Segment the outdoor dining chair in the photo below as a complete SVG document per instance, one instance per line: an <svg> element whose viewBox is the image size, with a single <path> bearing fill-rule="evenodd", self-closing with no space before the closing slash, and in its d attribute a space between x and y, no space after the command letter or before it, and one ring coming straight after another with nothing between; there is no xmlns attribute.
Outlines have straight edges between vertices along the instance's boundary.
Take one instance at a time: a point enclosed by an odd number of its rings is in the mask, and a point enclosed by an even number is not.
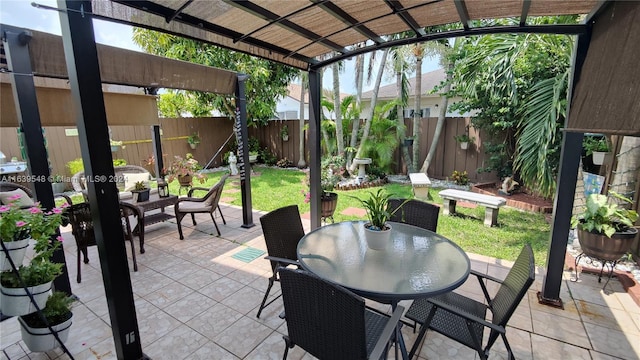
<svg viewBox="0 0 640 360"><path fill-rule="evenodd" d="M0 181L0 204L7 204L10 197L18 194L22 196L19 201L21 207L27 208L33 206L35 203L33 199L33 193L28 187L15 183L3 181ZM64 199L67 204L71 205L72 201L70 197L64 194L60 193L54 193L54 198L60 197Z"/></svg>
<svg viewBox="0 0 640 360"><path fill-rule="evenodd" d="M192 222L194 226L197 225L195 218L195 213L208 213L212 219L219 237L221 234L214 217L214 212L217 209L221 217L224 225L226 221L219 206L219 203L225 182L229 175L227 173L210 189L199 187L192 187L189 191L186 198L179 198L174 208L177 222L180 240L184 239L181 223L182 219L188 214L191 214ZM195 191L208 191L203 197L198 198L193 196Z"/></svg>
<svg viewBox="0 0 640 360"><path fill-rule="evenodd" d="M287 358L288 350L297 345L318 359L380 359L387 352L390 342L395 339L395 332L404 308L398 305L390 317L366 308L364 300L343 287L333 284L301 269L279 268L288 334L283 336L286 344L283 360Z"/></svg>
<svg viewBox="0 0 640 360"><path fill-rule="evenodd" d="M298 207L297 205L292 205L274 210L260 218L261 225L268 253L268 255L264 258L270 260L273 274L269 279L269 284L257 314L258 319L263 309L278 299L280 295L266 303L271 289L275 281L279 281L278 275L277 271L279 267L285 267L289 265L297 265L297 246L301 238L305 235Z"/></svg>
<svg viewBox="0 0 640 360"><path fill-rule="evenodd" d="M439 206L413 199L409 200L403 199L390 199L389 202L390 212L391 212L401 206L401 209L392 214L390 221L408 223L406 224L417 226L430 231L436 232L440 208Z"/></svg>
<svg viewBox="0 0 640 360"><path fill-rule="evenodd" d="M82 253L85 264L89 263L88 252L88 247L96 244L96 240L91 212L89 203L86 202L72 205L67 210L69 221L72 227L72 233L76 241L77 251L77 283L81 283L81 253ZM131 229L130 221L128 215L134 210L127 208L132 206L124 203L120 203L120 211L122 227L125 240L130 242L134 271L138 270L134 246L133 233Z"/></svg>
<svg viewBox="0 0 640 360"><path fill-rule="evenodd" d="M513 353L506 336L506 325L520 302L535 279L535 263L531 247L528 243L522 250L516 261L504 280L499 279L471 270L472 274L476 276L484 294L487 305L454 292L450 292L434 297L415 300L405 315L409 319L421 324L420 332L411 350L410 358L412 358L423 338L427 329L431 329L477 351L481 359L487 359L491 348L500 335L507 350L509 359L514 359ZM489 294L484 279L499 283L500 287L492 299ZM487 345L482 347L483 337L485 327L490 330ZM491 311L492 315L491 321L485 321L487 310Z"/></svg>

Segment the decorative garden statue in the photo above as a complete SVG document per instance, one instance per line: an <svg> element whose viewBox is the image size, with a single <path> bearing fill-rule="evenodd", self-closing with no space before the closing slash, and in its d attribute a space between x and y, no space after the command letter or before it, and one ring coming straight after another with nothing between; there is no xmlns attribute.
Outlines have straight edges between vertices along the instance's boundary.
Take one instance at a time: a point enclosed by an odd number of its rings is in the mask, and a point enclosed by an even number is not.
<svg viewBox="0 0 640 360"><path fill-rule="evenodd" d="M519 183L515 181L510 177L506 177L503 182L500 191L499 189L499 193L506 195L511 195L515 187L515 186L519 185Z"/></svg>
<svg viewBox="0 0 640 360"><path fill-rule="evenodd" d="M230 172L232 176L234 176L238 174L238 170L236 165L237 163L237 157L234 155L236 154L231 153L228 160L229 160Z"/></svg>

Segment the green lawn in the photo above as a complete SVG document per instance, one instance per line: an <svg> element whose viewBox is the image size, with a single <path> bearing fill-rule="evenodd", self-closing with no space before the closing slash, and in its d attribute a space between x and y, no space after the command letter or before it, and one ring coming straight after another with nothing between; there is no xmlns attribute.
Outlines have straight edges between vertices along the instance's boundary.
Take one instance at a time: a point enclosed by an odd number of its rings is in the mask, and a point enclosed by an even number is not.
<svg viewBox="0 0 640 360"><path fill-rule="evenodd" d="M525 243L531 243L538 266L546 264L549 238L550 238L550 227L543 215L504 207L500 210L497 227L488 228L483 225L485 207L472 209L458 206L456 216L439 216L438 233L454 241L468 252L514 261ZM270 211L280 207L297 204L301 213L310 212L309 204L305 203L302 191L307 189L303 183L306 174L301 171L256 167L257 176L252 176L251 180L253 208L265 211ZM337 208L334 216L335 222L361 219L355 216L345 216L340 213L348 207L360 207L358 201L350 197L350 195L365 199L374 188L348 191L336 191L339 195ZM383 187L390 193L399 197L412 197L411 185L388 184ZM232 204L241 206L241 193L224 191L222 198L233 198ZM223 173L211 173L205 185L194 184L198 186L208 187L217 182ZM224 190L239 189L239 179L229 179ZM438 192L442 189L429 189L434 204L442 204ZM178 194L178 185L176 180L169 185L172 194Z"/></svg>

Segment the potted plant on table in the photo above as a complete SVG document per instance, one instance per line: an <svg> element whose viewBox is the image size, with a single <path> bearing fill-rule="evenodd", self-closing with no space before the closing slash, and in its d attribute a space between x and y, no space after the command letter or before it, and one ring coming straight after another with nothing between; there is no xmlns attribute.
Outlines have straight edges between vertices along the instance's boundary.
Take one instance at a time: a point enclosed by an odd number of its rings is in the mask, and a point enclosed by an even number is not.
<svg viewBox="0 0 640 360"><path fill-rule="evenodd" d="M586 152L586 156L592 156L592 160L594 165L602 165L604 162L605 156L609 151L609 147L607 141L605 137L597 137L587 136L583 142L583 146Z"/></svg>
<svg viewBox="0 0 640 360"><path fill-rule="evenodd" d="M391 227L387 222L392 215L401 208L404 203L399 206L394 210L390 212L389 201L391 195L386 193L381 187L374 193L370 193L370 197L365 200L353 197L359 201L366 210L368 221L364 224L365 238L369 247L374 250L381 250L385 248L390 241Z"/></svg>
<svg viewBox="0 0 640 360"><path fill-rule="evenodd" d="M462 150L464 150L468 149L469 144L471 144L474 142L475 138L470 137L466 134L461 134L463 135L458 135L454 136L454 139L459 143Z"/></svg>
<svg viewBox="0 0 640 360"><path fill-rule="evenodd" d="M202 183L204 183L206 179L205 175L199 172L202 168L199 164L197 160L193 157L191 153L187 153L184 158L178 155L175 156L169 167L164 171L167 176L167 181L171 182L177 178L181 186L191 186L193 176L196 178Z"/></svg>
<svg viewBox="0 0 640 360"><path fill-rule="evenodd" d="M638 218L637 211L626 209L610 201L607 196L599 194L592 194L587 197L586 206L583 213L572 219L572 226L577 228L580 247L587 256L607 261L615 261L619 259L629 250L638 231L633 225ZM613 197L625 203L631 203L631 200L613 192L609 192Z"/></svg>
<svg viewBox="0 0 640 360"><path fill-rule="evenodd" d="M135 183L135 187L132 191L133 197L135 202L141 202L148 201L150 196L150 189L146 186L145 182L139 181Z"/></svg>
<svg viewBox="0 0 640 360"><path fill-rule="evenodd" d="M37 310L31 302L27 294L27 290L32 294L39 308L43 308L50 292L52 282L62 271L63 264L50 262L53 254L63 239L59 235L56 241L50 241L51 237L55 234L62 221L64 207L69 206L65 203L62 207L53 209L45 214L38 203L29 209L19 209L14 201L7 206L0 206L2 221L0 233L3 239L33 239L35 243L34 250L35 254L29 265L22 265L22 259L18 260L11 256L17 270L5 271L0 274L0 310L5 315L15 316L28 314Z"/></svg>
<svg viewBox="0 0 640 360"><path fill-rule="evenodd" d="M72 321L73 314L71 311L71 305L74 300L63 292L56 291L47 299L45 307L40 314L36 313L20 316L18 320L21 326L22 339L28 348L33 352L43 352L48 351L60 346L48 326L57 332L58 336L63 343L68 339L69 332ZM46 322L42 320L43 316L46 320Z"/></svg>
<svg viewBox="0 0 640 360"><path fill-rule="evenodd" d="M194 132L194 133L189 136L188 135L187 141L191 148L192 149L196 149L198 144L202 141L201 140L198 133L196 132Z"/></svg>

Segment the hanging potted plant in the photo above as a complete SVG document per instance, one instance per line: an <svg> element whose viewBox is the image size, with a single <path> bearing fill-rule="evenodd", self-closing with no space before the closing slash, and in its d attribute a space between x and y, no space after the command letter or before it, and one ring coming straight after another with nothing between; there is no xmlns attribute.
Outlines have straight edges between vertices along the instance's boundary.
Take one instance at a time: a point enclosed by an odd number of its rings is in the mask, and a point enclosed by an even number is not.
<svg viewBox="0 0 640 360"><path fill-rule="evenodd" d="M371 193L369 198L365 200L353 197L359 201L366 210L368 221L364 224L365 238L370 249L377 250L383 250L390 241L391 231L391 227L387 222L392 215L401 208L404 203L390 213L389 208L389 200L392 196L386 193L381 187L377 192Z"/></svg>
<svg viewBox="0 0 640 360"><path fill-rule="evenodd" d="M475 139L475 138L470 137L466 134L461 134L463 135L458 135L454 136L454 139L459 143L462 150L467 150L469 145L473 143Z"/></svg>
<svg viewBox="0 0 640 360"><path fill-rule="evenodd" d="M200 139L199 134L196 132L194 132L194 133L189 136L188 135L187 141L191 148L192 149L196 149L201 140Z"/></svg>
<svg viewBox="0 0 640 360"><path fill-rule="evenodd" d="M281 130L280 133L283 141L288 141L289 138L288 127L287 125L284 125Z"/></svg>
<svg viewBox="0 0 640 360"><path fill-rule="evenodd" d="M609 152L609 147L606 139L604 136L599 138L590 136L584 138L583 145L587 156L592 156L592 160L594 165L602 165L604 162L606 154Z"/></svg>
<svg viewBox="0 0 640 360"><path fill-rule="evenodd" d="M9 204L0 206L0 215L2 219L0 223L0 240L2 240L3 248L7 250L0 252L0 271L7 271L12 269L11 264L8 258L11 258L16 267L22 264L30 239L30 233L27 221L29 216L21 207L20 194L12 195L8 200Z"/></svg>
<svg viewBox="0 0 640 360"><path fill-rule="evenodd" d="M19 324L20 322L22 339L30 351L35 352L43 352L51 350L60 346L60 345L49 328L49 326L56 332L60 340L64 343L68 338L70 328L72 324L73 313L71 311L71 305L74 300L63 292L56 291L46 300L46 305L40 314L36 312L18 317ZM46 322L42 320L42 317L46 318Z"/></svg>
<svg viewBox="0 0 640 360"><path fill-rule="evenodd" d="M205 175L199 172L202 168L196 159L194 159L191 153L187 153L184 158L178 155L175 156L169 167L165 172L168 182L171 182L177 178L181 186L191 186L193 176L196 178L202 183L204 183L206 179Z"/></svg>
<svg viewBox="0 0 640 360"><path fill-rule="evenodd" d="M112 140L110 139L111 152L117 152L120 148L124 149L126 147L124 146L123 145L123 141L118 141Z"/></svg>
<svg viewBox="0 0 640 360"><path fill-rule="evenodd" d="M63 264L50 262L55 249L59 247L62 237L58 236L57 241L50 242L50 238L55 234L62 221L63 208L55 208L50 212L44 213L39 204L27 210L19 210L19 217L13 217L13 213L9 214L11 209L2 212L2 224L13 223L13 231L21 236L27 236L35 240L34 250L35 254L29 265L22 265L22 261L13 263L18 269L4 272L0 276L0 310L5 315L15 316L28 314L37 311L27 294L27 290L32 294L39 308L43 308L51 289L52 281L61 274ZM7 236L8 230L11 226L7 226L3 231L3 237Z"/></svg>
<svg viewBox="0 0 640 360"><path fill-rule="evenodd" d="M587 197L586 206L583 213L572 219L572 226L577 228L579 244L582 250L587 256L608 261L615 261L621 258L629 250L638 231L633 225L638 218L637 211L626 209L614 203L610 203L607 196L599 194L592 194ZM608 192L615 198L630 204L631 200L613 192Z"/></svg>

